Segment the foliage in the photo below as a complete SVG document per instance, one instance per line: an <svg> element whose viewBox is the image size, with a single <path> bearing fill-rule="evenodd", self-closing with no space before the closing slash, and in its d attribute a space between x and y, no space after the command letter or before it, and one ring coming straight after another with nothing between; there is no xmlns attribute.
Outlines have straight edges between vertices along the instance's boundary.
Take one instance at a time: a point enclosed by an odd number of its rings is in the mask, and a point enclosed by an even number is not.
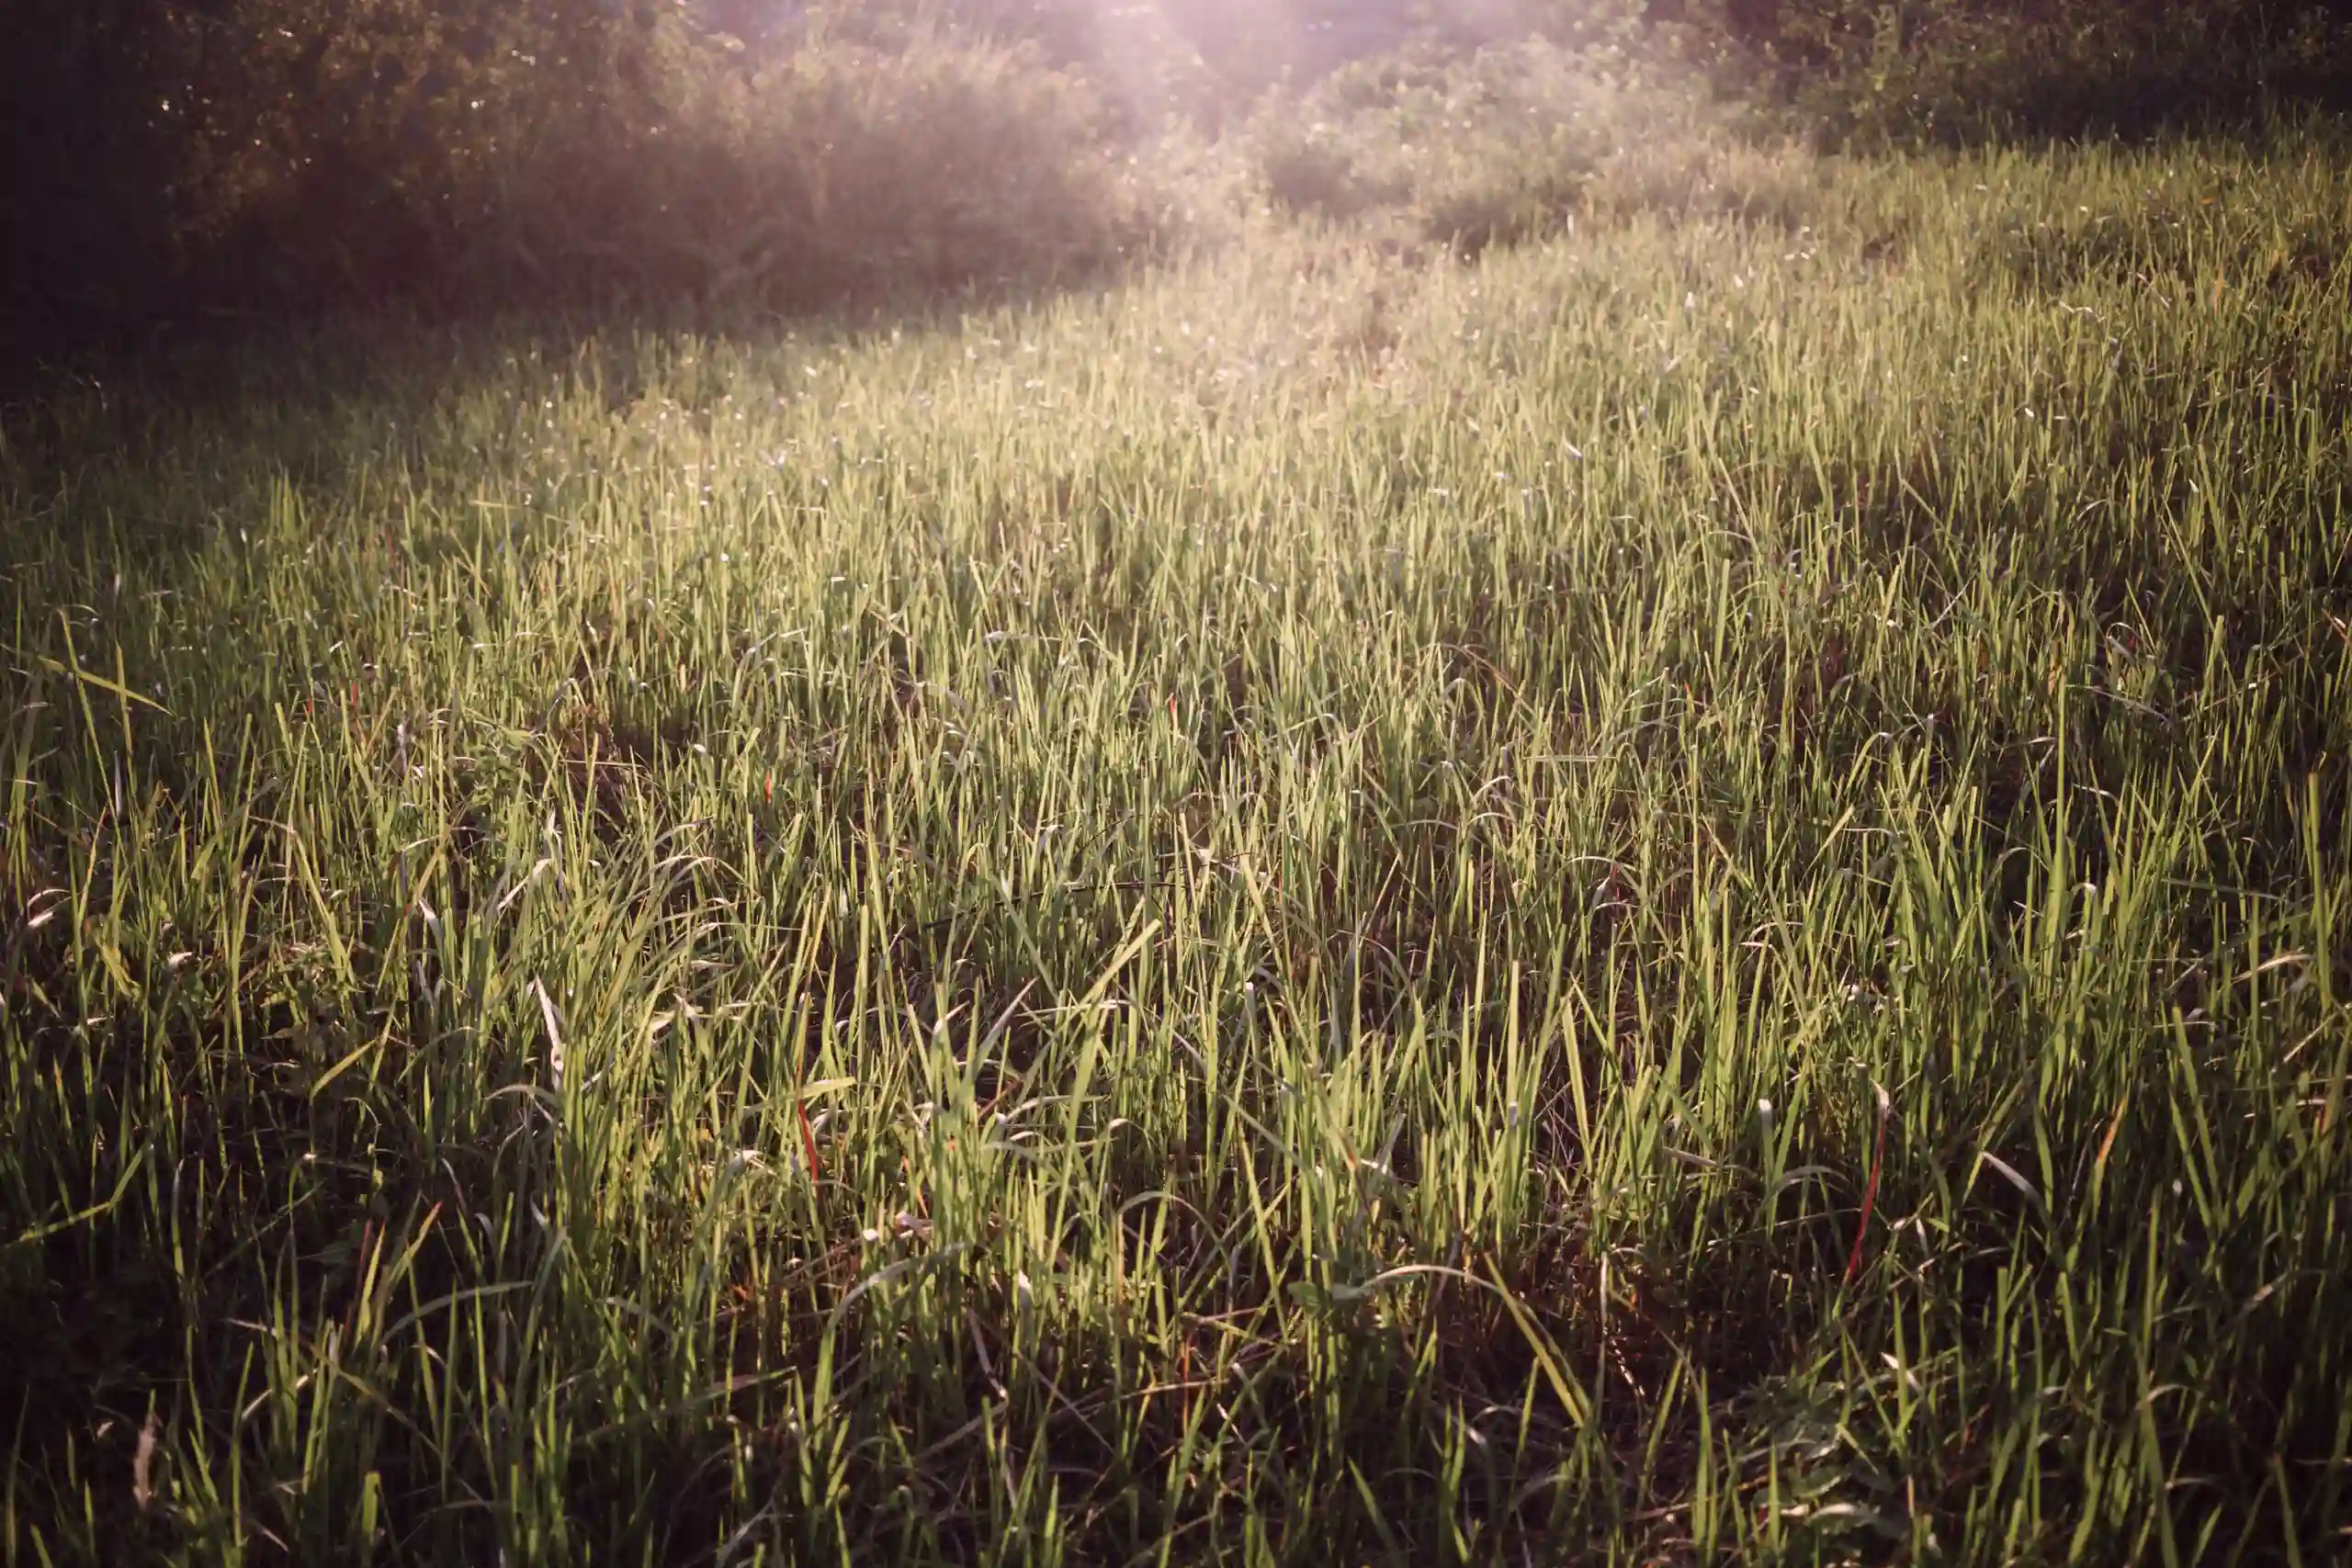
<svg viewBox="0 0 2352 1568"><path fill-rule="evenodd" d="M839 305L975 288L1049 287L1145 253L1173 214L1214 205L1216 183L1173 150L1222 131L1279 207L1365 222L1402 243L1477 248L1555 232L1579 214L1724 209L1801 220L1811 195L1781 140L1854 148L2237 124L2293 103L2338 103L2352 74L2352 24L2336 0L1525 0L1279 7L1226 0L1106 7L1067 0L696 0L689 6L632 0L19 0L0 16L0 210L17 240L0 262L0 343L56 342L224 313L267 317L397 306L427 315L553 310L679 313ZM1733 115L1696 97L1747 107L1752 152L1733 152Z"/></svg>
<svg viewBox="0 0 2352 1568"><path fill-rule="evenodd" d="M234 0L223 5L126 0L75 44L30 50L17 62L23 76L69 75L81 121L111 129L95 152L26 112L9 141L24 175L19 215L32 232L52 206L74 214L27 264L28 297L84 301L103 320L198 306L279 313L408 301L432 309L706 301L711 293L808 301L1066 276L1102 265L1140 238L1145 216L1091 88L1020 41L911 23L861 35L818 13L761 51L654 6L608 6L578 0L520 7L492 0ZM127 223L133 244L109 243Z"/></svg>
<svg viewBox="0 0 2352 1568"><path fill-rule="evenodd" d="M529 275L593 299L670 299L804 308L890 295L1071 279L1102 269L1148 235L1146 195L1106 141L1097 99L1079 78L1046 69L1022 49L917 35L888 49L822 39L731 73L675 73L664 81L661 118L619 152L580 141L557 142L522 164L499 212L497 235Z"/></svg>
<svg viewBox="0 0 2352 1568"><path fill-rule="evenodd" d="M1803 124L1829 141L1869 145L1973 142L2016 137L2147 136L2201 126L2212 130L2297 104L2352 107L2352 8L2328 0L1779 0L1778 5L1733 7L1734 28L1750 51L1747 72Z"/></svg>
<svg viewBox="0 0 2352 1568"><path fill-rule="evenodd" d="M1291 100L1271 100L1247 135L1266 194L1280 209L1334 220L1363 220L1392 237L1476 254L1489 246L1540 239L1584 219L1622 220L1638 213L1775 219L1795 228L1812 202L1810 161L1761 139L1735 138L1725 117L1679 73L1602 47L1570 48L1539 38L1464 50L1437 47L1345 66Z"/></svg>

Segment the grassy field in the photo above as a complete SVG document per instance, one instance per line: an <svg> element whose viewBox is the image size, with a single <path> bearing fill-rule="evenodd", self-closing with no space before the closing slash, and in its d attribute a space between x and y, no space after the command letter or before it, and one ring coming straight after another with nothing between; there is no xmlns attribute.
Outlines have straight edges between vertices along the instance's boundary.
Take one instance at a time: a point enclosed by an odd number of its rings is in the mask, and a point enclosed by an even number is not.
<svg viewBox="0 0 2352 1568"><path fill-rule="evenodd" d="M1113 288L933 319L731 336L348 333L229 357L168 389L83 388L14 420L0 478L7 643L0 864L0 1562L2165 1562L2322 1563L2352 1550L2352 143L2319 126L2263 143L1792 165L1762 216L1637 211L1467 264L1277 220Z"/></svg>

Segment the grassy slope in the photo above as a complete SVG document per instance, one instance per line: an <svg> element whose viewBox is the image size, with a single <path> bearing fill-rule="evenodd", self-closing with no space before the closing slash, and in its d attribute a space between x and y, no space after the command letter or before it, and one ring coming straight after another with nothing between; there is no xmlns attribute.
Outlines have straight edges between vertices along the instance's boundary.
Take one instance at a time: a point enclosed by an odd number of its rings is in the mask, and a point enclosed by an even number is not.
<svg viewBox="0 0 2352 1568"><path fill-rule="evenodd" d="M397 345L361 391L289 355L234 404L62 407L13 454L0 537L9 609L0 1229L9 1462L0 1559L602 1561L1401 1561L1574 1556L2148 1561L2338 1551L2352 1509L2346 1100L2352 617L2352 159L2318 139L2273 149L1893 164L1825 175L1809 231L1641 221L1460 267L1410 268L1291 231L1117 291L902 334L595 344L575 355Z"/></svg>

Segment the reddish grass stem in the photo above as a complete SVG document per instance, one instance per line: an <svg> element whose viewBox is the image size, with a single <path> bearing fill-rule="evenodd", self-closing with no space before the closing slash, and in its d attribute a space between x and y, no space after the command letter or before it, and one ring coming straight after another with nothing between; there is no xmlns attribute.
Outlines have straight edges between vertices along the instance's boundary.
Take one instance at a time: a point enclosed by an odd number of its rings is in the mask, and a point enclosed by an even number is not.
<svg viewBox="0 0 2352 1568"><path fill-rule="evenodd" d="M1850 1286L1858 1276L1863 1258L1865 1242L1883 1169L1886 1132L1891 1114L1891 1099L1883 1087L1874 1084L1879 1112L1872 1160L1867 1179L1858 1226L1844 1275L1844 1283Z"/></svg>

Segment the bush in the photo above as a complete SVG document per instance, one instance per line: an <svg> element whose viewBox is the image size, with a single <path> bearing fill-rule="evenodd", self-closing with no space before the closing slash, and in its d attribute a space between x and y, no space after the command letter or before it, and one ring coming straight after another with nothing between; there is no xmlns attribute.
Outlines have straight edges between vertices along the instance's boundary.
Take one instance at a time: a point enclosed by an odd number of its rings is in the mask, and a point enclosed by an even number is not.
<svg viewBox="0 0 2352 1568"><path fill-rule="evenodd" d="M57 325L227 310L275 315L404 301L435 310L727 302L801 306L888 293L1062 278L1113 261L1142 237L1144 206L1092 87L1010 28L864 15L854 28L819 10L753 42L687 22L674 7L582 0L126 0L95 24L61 11L56 36L25 24L0 38L27 48L0 66L22 88L0 112L13 180L5 213L17 231L43 237L16 262L15 295Z"/></svg>
<svg viewBox="0 0 2352 1568"><path fill-rule="evenodd" d="M2294 103L2342 108L2352 103L2352 18L2340 0L1754 0L1732 10L1747 50L1748 78L1825 141L1863 148L2000 140L2117 136L2138 139L2175 130L2243 123Z"/></svg>
<svg viewBox="0 0 2352 1568"><path fill-rule="evenodd" d="M1738 139L1693 78L1602 43L1577 49L1537 38L1463 51L1424 51L1346 66L1309 90L1301 102L1265 108L1250 130L1252 153L1265 196L1275 207L1331 220L1369 222L1413 243L1446 245L1464 255L1556 232L1578 216L1618 220L1637 213L1801 220L1814 187L1811 164L1788 148Z"/></svg>
<svg viewBox="0 0 2352 1568"><path fill-rule="evenodd" d="M900 293L1066 279L1106 266L1145 238L1147 211L1137 182L1105 138L1101 103L1080 78L1046 65L1030 47L918 34L894 49L824 39L807 41L765 66L673 71L660 118L611 145L581 139L553 141L521 164L485 211L470 283L497 298L536 284L574 298L648 301L669 297L785 308Z"/></svg>
<svg viewBox="0 0 2352 1568"><path fill-rule="evenodd" d="M1564 52L1524 42L1458 55L1427 49L1347 65L1315 85L1296 103L1276 103L1261 112L1249 134L1267 195L1280 208L1338 220L1375 213L1420 241L1447 244L1467 253L1546 232L1572 212L1604 149L1598 129L1585 120L1584 93Z"/></svg>

